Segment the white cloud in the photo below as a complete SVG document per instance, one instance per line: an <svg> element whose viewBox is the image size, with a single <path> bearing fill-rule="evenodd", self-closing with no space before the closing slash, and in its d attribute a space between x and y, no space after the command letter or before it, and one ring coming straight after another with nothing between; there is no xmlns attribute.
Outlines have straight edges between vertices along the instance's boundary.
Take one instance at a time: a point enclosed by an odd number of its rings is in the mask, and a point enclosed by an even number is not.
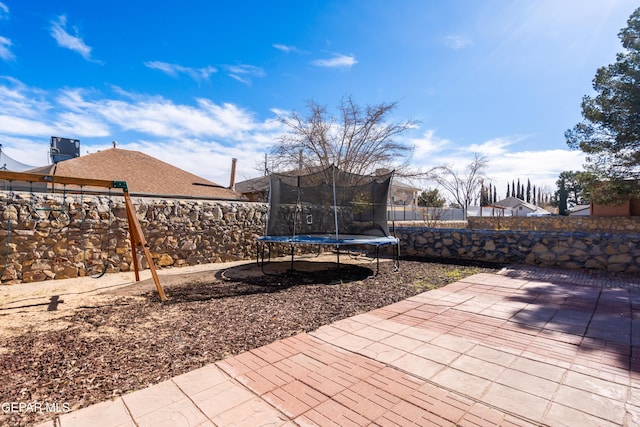
<svg viewBox="0 0 640 427"><path fill-rule="evenodd" d="M45 136L54 134L54 128L41 121L12 116L0 115L0 134L18 135L25 136Z"/></svg>
<svg viewBox="0 0 640 427"><path fill-rule="evenodd" d="M413 160L416 161L430 160L433 154L440 151L450 144L449 140L441 138L435 136L435 130L430 129L425 131L421 137L408 139L407 142L414 147Z"/></svg>
<svg viewBox="0 0 640 427"><path fill-rule="evenodd" d="M552 150L507 152L497 156L490 156L487 171L487 175L496 187L500 196L505 196L507 183L520 179L520 182L526 184L527 180L540 189L546 189L552 192L556 187L555 182L562 171L574 170L582 170L585 159L584 152L559 149L550 149Z"/></svg>
<svg viewBox="0 0 640 427"><path fill-rule="evenodd" d="M109 97L97 91L75 88L49 92L29 87L12 78L0 78L0 138L16 160L33 165L46 165L49 140L51 135L74 137L82 140L82 152L110 148L112 139L118 140L120 148L141 151L222 185L228 185L231 157L238 158L238 180L260 175L256 168L269 147L283 131L282 125L273 117L259 123L251 112L229 103L218 104L208 99L196 99L193 104L178 104L162 97L131 93L116 87ZM34 153L41 153L41 157L34 161Z"/></svg>
<svg viewBox="0 0 640 427"><path fill-rule="evenodd" d="M10 48L12 45L12 41L2 36L0 36L0 58L6 61L11 61L15 59L15 55L11 52Z"/></svg>
<svg viewBox="0 0 640 427"><path fill-rule="evenodd" d="M85 43L79 35L77 29L74 28L75 36L66 31L67 19L66 15L60 15L57 20L51 22L51 27L50 34L56 41L60 47L67 48L80 54L86 61L99 62L92 59L91 54L92 48L85 44Z"/></svg>
<svg viewBox="0 0 640 427"><path fill-rule="evenodd" d="M191 68L180 65L158 61L148 61L143 64L151 69L155 69L173 77L177 77L181 74L186 74L194 80L198 82L208 80L212 74L218 72L217 67L209 66L202 68ZM221 66L227 71L228 76L246 85L251 85L253 78L259 78L264 77L265 73L263 69L256 66L244 64L238 65L225 65Z"/></svg>
<svg viewBox="0 0 640 427"><path fill-rule="evenodd" d="M348 55L336 54L331 58L323 59L319 59L312 61L313 65L321 67L334 68L350 68L358 62L353 55Z"/></svg>
<svg viewBox="0 0 640 427"><path fill-rule="evenodd" d="M230 77L246 85L251 85L252 81L252 78L257 77L259 78L264 77L265 73L263 69L257 66L242 64L244 65L227 65L226 68Z"/></svg>
<svg viewBox="0 0 640 427"><path fill-rule="evenodd" d="M472 144L464 150L474 153L478 153L484 155L500 155L506 152L505 148L514 143L522 139L522 138L511 139L499 137L485 142L481 144Z"/></svg>
<svg viewBox="0 0 640 427"><path fill-rule="evenodd" d="M455 50L466 48L472 45L472 41L468 38L460 35L450 35L443 38L446 45Z"/></svg>
<svg viewBox="0 0 640 427"><path fill-rule="evenodd" d="M286 53L287 53L308 54L309 52L300 49L294 46L290 46L282 44L273 44L272 46L276 49Z"/></svg>
<svg viewBox="0 0 640 427"><path fill-rule="evenodd" d="M174 64L158 61L148 61L143 64L149 68L161 71L173 77L177 77L181 74L185 74L197 82L208 80L212 74L218 72L217 68L210 66L199 68L192 68Z"/></svg>
<svg viewBox="0 0 640 427"><path fill-rule="evenodd" d="M11 52L10 48L12 44L11 40L5 37L0 36L0 59L7 61L11 61L15 59L15 55ZM8 19L9 9L4 3L0 2L0 20Z"/></svg>

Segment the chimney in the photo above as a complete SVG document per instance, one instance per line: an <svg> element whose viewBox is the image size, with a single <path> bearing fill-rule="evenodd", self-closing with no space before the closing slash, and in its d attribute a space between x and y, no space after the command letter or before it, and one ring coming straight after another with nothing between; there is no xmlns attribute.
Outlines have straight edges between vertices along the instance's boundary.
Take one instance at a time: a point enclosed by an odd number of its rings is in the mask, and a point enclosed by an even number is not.
<svg viewBox="0 0 640 427"><path fill-rule="evenodd" d="M232 158L232 162L230 179L230 183L229 188L233 191L235 191L235 181L237 158Z"/></svg>

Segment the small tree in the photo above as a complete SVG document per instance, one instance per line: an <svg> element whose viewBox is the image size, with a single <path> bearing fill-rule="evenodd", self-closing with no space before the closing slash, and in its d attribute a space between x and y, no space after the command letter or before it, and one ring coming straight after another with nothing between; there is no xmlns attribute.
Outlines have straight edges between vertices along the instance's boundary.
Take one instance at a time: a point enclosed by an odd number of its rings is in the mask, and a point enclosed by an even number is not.
<svg viewBox="0 0 640 427"><path fill-rule="evenodd" d="M418 206L425 207L435 207L440 208L444 207L446 202L445 198L441 196L438 189L429 189L420 193L418 197Z"/></svg>
<svg viewBox="0 0 640 427"><path fill-rule="evenodd" d="M359 107L350 96L342 98L338 106L338 114L334 116L323 106L314 101L307 101L308 114L304 116L296 112L278 117L280 121L289 129L272 148L272 153L275 157L280 169L287 168L299 168L307 171L315 167L325 168L334 165L347 172L362 174L374 172L376 168L386 167L403 162L410 153L412 148L394 139L416 125L415 121L410 119L393 123L386 119L396 107L398 103L383 103L371 106Z"/></svg>
<svg viewBox="0 0 640 427"><path fill-rule="evenodd" d="M477 197L482 182L484 178L485 169L488 163L487 157L483 156L478 153L474 153L474 158L467 166L463 172L458 171L450 166L440 166L433 169L429 174L430 178L435 181L452 196L455 203L464 209L466 217L467 208L471 205L473 199Z"/></svg>

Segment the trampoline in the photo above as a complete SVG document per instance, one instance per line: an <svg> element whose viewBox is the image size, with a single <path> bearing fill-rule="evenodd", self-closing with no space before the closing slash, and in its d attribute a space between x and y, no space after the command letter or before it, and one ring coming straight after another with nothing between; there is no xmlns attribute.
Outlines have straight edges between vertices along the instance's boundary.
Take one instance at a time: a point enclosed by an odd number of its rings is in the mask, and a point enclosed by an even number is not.
<svg viewBox="0 0 640 427"><path fill-rule="evenodd" d="M390 246L393 252L392 257L395 270L399 268L399 240L390 233L387 222L387 210L392 172L376 175L358 175L339 170L334 165L329 168L305 175L290 175L274 173L270 175L269 208L265 235L257 239L257 261L264 270L265 260L265 246L269 248L269 262L271 254L270 244L279 244L290 245L291 253L291 268L293 269L296 245L309 245L332 246L336 248L337 263L340 267L340 247L369 246L375 247L376 275L379 271L380 247Z"/></svg>

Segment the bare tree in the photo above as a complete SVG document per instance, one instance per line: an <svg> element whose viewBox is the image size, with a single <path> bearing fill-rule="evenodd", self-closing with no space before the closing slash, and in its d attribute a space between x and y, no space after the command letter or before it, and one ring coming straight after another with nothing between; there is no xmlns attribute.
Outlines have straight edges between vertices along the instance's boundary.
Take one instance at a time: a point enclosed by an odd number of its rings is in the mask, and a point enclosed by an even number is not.
<svg viewBox="0 0 640 427"><path fill-rule="evenodd" d="M429 173L429 177L435 181L452 196L454 201L464 209L466 215L467 209L474 199L477 198L479 189L482 187L482 183L485 178L484 172L488 162L487 156L483 156L478 153L474 153L474 158L466 167L464 172L459 172L451 166L445 165L434 168Z"/></svg>
<svg viewBox="0 0 640 427"><path fill-rule="evenodd" d="M412 119L399 122L387 122L388 115L396 108L397 103L384 103L363 108L358 106L349 95L341 99L338 108L338 115L334 116L323 106L312 100L307 102L308 115L303 116L296 112L278 118L290 130L283 135L272 148L272 154L276 157L279 168L299 168L305 170L315 167L328 167L332 164L347 172L365 174L373 172L376 168L389 167L394 164L403 163L411 152L413 148L393 139L418 124Z"/></svg>

